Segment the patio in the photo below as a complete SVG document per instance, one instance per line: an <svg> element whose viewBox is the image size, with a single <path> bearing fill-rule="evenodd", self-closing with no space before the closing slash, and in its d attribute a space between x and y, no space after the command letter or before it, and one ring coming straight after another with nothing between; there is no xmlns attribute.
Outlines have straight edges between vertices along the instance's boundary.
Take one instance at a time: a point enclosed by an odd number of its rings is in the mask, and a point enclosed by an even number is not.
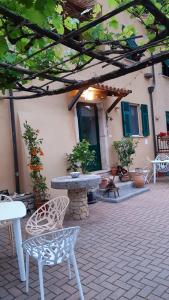
<svg viewBox="0 0 169 300"><path fill-rule="evenodd" d="M118 204L100 202L90 206L90 218L82 221L74 221L66 220L65 226L80 225L81 231L77 247L76 255L80 273L81 279L86 300L118 299L123 300L132 299L136 300L147 299L153 300L162 299L169 300L169 235L167 231L169 228L169 218L168 185L168 177L155 185L150 185L151 191ZM7 300L17 299L18 300L30 299L34 300L39 298L39 287L37 267L31 264L30 283L30 290L29 295L24 294L25 284L19 281L19 277L16 259L12 255L12 250L5 240L6 236L1 229L0 244L0 299ZM45 284L46 299L71 300L79 299L79 295L74 278L68 281L67 270L67 264L63 266L58 266L47 269L44 274Z"/></svg>

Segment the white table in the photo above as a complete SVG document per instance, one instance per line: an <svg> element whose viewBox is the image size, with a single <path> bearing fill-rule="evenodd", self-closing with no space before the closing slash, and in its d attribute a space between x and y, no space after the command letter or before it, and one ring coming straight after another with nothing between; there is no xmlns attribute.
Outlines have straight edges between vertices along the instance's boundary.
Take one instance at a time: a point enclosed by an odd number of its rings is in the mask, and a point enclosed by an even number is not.
<svg viewBox="0 0 169 300"><path fill-rule="evenodd" d="M156 177L157 170L156 172L156 167L159 163L161 166L163 165L165 169L165 165L168 164L169 164L169 160L152 160L151 162L153 165L153 175L154 181L153 179L154 183L156 183L156 179L157 175ZM160 172L164 172L162 170L162 168Z"/></svg>
<svg viewBox="0 0 169 300"><path fill-rule="evenodd" d="M13 225L14 234L16 249L18 260L19 269L20 273L20 277L21 281L25 281L26 280L25 271L24 258L22 244L22 236L21 231L20 218L24 217L26 214L26 208L24 204L22 202L18 201L15 201L11 202L1 202L0 205L0 221L9 220L11 220Z"/></svg>

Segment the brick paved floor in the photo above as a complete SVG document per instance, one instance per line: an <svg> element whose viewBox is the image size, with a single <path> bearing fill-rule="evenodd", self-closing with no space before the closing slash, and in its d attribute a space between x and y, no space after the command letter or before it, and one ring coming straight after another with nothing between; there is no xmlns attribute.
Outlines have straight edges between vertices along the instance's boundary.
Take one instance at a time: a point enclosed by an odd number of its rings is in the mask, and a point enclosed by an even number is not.
<svg viewBox="0 0 169 300"><path fill-rule="evenodd" d="M81 232L78 241L76 255L77 259L85 296L85 300L108 300L112 299L127 300L131 299L138 300L144 299L153 300L169 300L169 183L163 182L155 185L151 185L151 191L121 203L117 204L104 203L102 202L90 206L90 218L82 222L73 222L69 220L65 222L65 226L74 225L76 224L81 226ZM4 233L1 229L0 242L0 299L7 300L17 299L18 300L30 299L34 300L39 299L39 287L37 271L37 267L31 263L30 284L30 291L29 296L24 293L25 285L18 280L18 272L16 258L12 257L12 253L11 249L4 238ZM63 265L50 268L46 268L44 275L45 281L46 300L54 299L61 300L67 299L71 300L75 300L79 299L76 283L74 279L68 281L67 272L67 266Z"/></svg>

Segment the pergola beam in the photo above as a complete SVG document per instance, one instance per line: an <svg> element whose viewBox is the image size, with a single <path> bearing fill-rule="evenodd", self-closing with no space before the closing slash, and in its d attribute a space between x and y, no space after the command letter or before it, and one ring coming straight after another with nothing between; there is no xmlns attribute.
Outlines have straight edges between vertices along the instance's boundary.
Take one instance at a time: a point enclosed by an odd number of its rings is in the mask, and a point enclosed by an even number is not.
<svg viewBox="0 0 169 300"><path fill-rule="evenodd" d="M144 0L144 5L148 10L156 19L157 20L163 25L165 26L168 32L169 32L169 18L166 17L165 14L163 14L155 5L154 6L150 0L146 0L145 2Z"/></svg>
<svg viewBox="0 0 169 300"><path fill-rule="evenodd" d="M87 89L88 87L98 83L101 83L106 81L124 76L128 74L151 66L164 60L169 59L169 52L165 53L161 54L158 54L151 58L152 59L149 58L135 65L124 69L111 72L105 74L98 77L94 77L88 80L83 81L66 87L55 90L46 91L46 92L36 96L33 95L27 96L28 99L36 98L46 96L56 95L69 92L73 90L85 88L83 89ZM26 99L26 94L23 96L13 96L13 99ZM8 99L11 97L7 96L2 96L0 99Z"/></svg>

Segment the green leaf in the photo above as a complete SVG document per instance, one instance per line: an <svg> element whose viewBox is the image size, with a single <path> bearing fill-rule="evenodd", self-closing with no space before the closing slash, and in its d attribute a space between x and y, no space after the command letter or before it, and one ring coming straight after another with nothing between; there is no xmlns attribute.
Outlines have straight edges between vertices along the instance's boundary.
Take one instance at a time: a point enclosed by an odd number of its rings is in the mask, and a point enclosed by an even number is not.
<svg viewBox="0 0 169 300"><path fill-rule="evenodd" d="M64 34L64 29L62 16L60 15L56 15L52 20L52 24L53 24L59 35L60 33L61 35Z"/></svg>
<svg viewBox="0 0 169 300"><path fill-rule="evenodd" d="M16 60L17 55L14 53L6 53L5 58L5 60L6 62L11 64L15 62Z"/></svg>
<svg viewBox="0 0 169 300"><path fill-rule="evenodd" d="M18 0L18 2L20 2L22 4L27 8L31 8L32 4L33 4L34 0Z"/></svg>
<svg viewBox="0 0 169 300"><path fill-rule="evenodd" d="M94 7L93 10L93 15L96 16L101 12L101 5L97 3Z"/></svg>
<svg viewBox="0 0 169 300"><path fill-rule="evenodd" d="M126 25L128 26L125 26L123 30L123 34L124 34L126 38L131 37L133 35L135 35L136 31L135 27L131 25Z"/></svg>
<svg viewBox="0 0 169 300"><path fill-rule="evenodd" d="M60 4L56 6L55 11L59 14L61 14L63 12L63 8Z"/></svg>
<svg viewBox="0 0 169 300"><path fill-rule="evenodd" d="M64 24L67 29L71 31L72 30L77 29L77 25L79 24L79 20L75 18L68 17L64 20Z"/></svg>
<svg viewBox="0 0 169 300"><path fill-rule="evenodd" d="M116 0L108 0L108 4L111 8L111 6L115 7L119 6L118 5Z"/></svg>
<svg viewBox="0 0 169 300"><path fill-rule="evenodd" d="M3 36L0 36L0 57L4 57L3 56L8 50L8 46L6 40Z"/></svg>
<svg viewBox="0 0 169 300"><path fill-rule="evenodd" d="M41 13L41 12L37 10L32 7L31 9L30 7L30 9L26 11L25 16L32 22L39 25L40 26L44 26L46 22L46 18L45 20L43 13Z"/></svg>
<svg viewBox="0 0 169 300"><path fill-rule="evenodd" d="M109 26L113 28L114 29L118 29L119 27L119 23L115 17L112 17L109 22Z"/></svg>

